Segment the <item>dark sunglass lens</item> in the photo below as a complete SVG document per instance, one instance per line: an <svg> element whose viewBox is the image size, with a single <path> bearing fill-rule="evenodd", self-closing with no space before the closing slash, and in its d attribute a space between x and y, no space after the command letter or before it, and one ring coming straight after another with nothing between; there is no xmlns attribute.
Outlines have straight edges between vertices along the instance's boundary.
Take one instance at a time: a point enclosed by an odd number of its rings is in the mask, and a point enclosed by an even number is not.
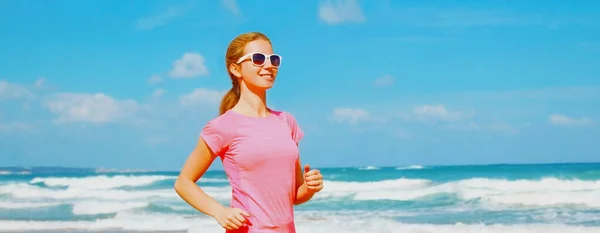
<svg viewBox="0 0 600 233"><path fill-rule="evenodd" d="M262 65L264 64L266 59L265 55L258 53L256 53L252 55L252 60L254 63L254 64L258 65Z"/></svg>
<svg viewBox="0 0 600 233"><path fill-rule="evenodd" d="M270 58L271 64L274 66L278 66L276 67L280 66L281 62L281 60L280 56L276 55L272 55Z"/></svg>

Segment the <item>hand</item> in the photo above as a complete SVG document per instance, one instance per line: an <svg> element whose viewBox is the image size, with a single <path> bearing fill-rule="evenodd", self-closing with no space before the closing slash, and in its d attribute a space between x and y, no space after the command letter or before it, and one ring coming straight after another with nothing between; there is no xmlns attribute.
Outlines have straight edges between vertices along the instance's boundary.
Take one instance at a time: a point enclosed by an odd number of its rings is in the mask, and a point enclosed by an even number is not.
<svg viewBox="0 0 600 233"><path fill-rule="evenodd" d="M250 216L248 213L238 208L224 207L221 211L217 213L214 217L220 225L224 228L228 230L234 230L246 225L249 225L246 218Z"/></svg>
<svg viewBox="0 0 600 233"><path fill-rule="evenodd" d="M304 174L306 185L308 191L314 193L321 191L323 188L323 179L322 181L323 176L321 175L320 171L315 169L311 170L310 171L310 167L307 163L304 168Z"/></svg>

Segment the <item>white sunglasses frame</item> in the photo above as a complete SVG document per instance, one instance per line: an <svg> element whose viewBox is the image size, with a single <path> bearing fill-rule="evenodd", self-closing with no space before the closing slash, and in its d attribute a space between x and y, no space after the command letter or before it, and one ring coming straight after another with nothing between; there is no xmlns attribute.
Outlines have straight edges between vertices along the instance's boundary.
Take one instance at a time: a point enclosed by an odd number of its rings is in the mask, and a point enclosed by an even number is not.
<svg viewBox="0 0 600 233"><path fill-rule="evenodd" d="M241 57L240 57L236 63L237 64L239 64L246 59L250 58L254 66L264 66L264 62L263 65L256 65L253 60L252 57L254 54L260 54L264 55L266 59L265 62L266 64L266 60L270 60L268 61L271 62L270 59L271 56L275 55L279 57L280 63L279 61L280 65L279 66L275 66L271 63L274 67L280 67L281 65L282 56L278 54L267 54L259 52L250 52L252 53L248 53Z"/></svg>

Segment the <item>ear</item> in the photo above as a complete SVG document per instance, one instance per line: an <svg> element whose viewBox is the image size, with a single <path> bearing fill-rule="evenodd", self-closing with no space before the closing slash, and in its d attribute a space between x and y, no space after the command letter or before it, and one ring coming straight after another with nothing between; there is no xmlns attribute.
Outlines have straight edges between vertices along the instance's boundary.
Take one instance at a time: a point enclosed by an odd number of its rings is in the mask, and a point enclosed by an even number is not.
<svg viewBox="0 0 600 233"><path fill-rule="evenodd" d="M230 63L229 70L232 74L238 78L241 78L242 76L241 71L241 67L238 65L234 63L232 63L231 65Z"/></svg>

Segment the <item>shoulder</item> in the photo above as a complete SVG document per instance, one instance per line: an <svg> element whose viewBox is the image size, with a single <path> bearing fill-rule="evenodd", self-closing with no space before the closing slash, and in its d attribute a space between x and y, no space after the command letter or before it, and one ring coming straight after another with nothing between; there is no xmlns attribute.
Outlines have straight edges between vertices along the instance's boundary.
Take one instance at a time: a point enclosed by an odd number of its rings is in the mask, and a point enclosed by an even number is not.
<svg viewBox="0 0 600 233"><path fill-rule="evenodd" d="M294 115L290 113L285 111L275 110L271 109L271 113L275 115L280 119L286 121L288 124L293 125L297 124L296 121L296 119Z"/></svg>
<svg viewBox="0 0 600 233"><path fill-rule="evenodd" d="M230 114L225 113L208 121L201 131L201 137L207 145L215 154L220 155L224 152L228 145L234 133L235 126L233 124L233 120Z"/></svg>
<svg viewBox="0 0 600 233"><path fill-rule="evenodd" d="M304 134L301 128L298 124L294 115L288 112L282 111L271 110L272 114L276 115L279 119L285 122L289 127L291 132L291 136L293 140L297 143L301 140L304 135Z"/></svg>
<svg viewBox="0 0 600 233"><path fill-rule="evenodd" d="M226 111L226 112L220 115L209 120L207 124L216 125L225 125L229 123L233 120L233 118L232 113L231 115L229 111Z"/></svg>
<svg viewBox="0 0 600 233"><path fill-rule="evenodd" d="M213 118L208 121L204 127L203 131L207 131L215 133L217 133L223 136L230 135L232 130L235 129L234 122L235 124L235 120L232 115L227 112L225 112L225 113L219 116Z"/></svg>

